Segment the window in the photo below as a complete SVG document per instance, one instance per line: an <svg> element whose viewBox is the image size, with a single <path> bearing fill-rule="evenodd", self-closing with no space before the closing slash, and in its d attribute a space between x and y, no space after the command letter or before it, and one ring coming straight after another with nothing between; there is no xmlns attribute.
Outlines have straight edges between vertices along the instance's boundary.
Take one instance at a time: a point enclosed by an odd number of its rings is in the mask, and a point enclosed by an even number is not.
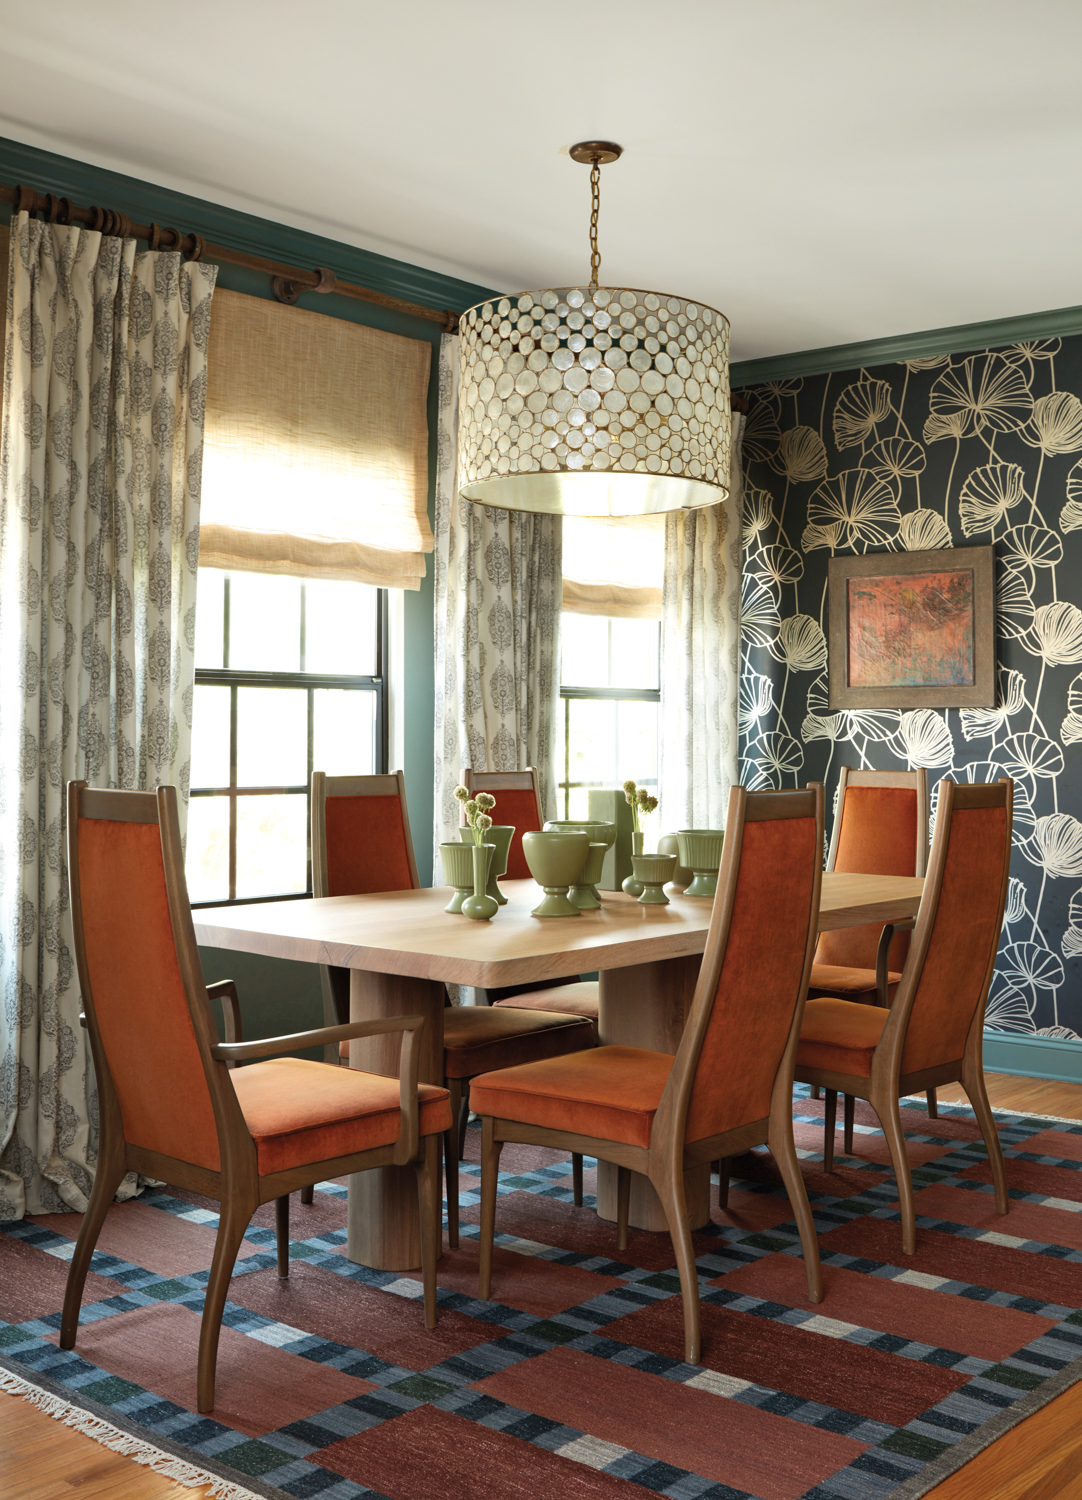
<svg viewBox="0 0 1082 1500"><path fill-rule="evenodd" d="M369 585L200 568L191 775L186 868L190 897L195 906L305 894L312 891L309 800L312 769L332 775L383 772L387 766L387 592Z"/></svg>
<svg viewBox="0 0 1082 1500"><path fill-rule="evenodd" d="M589 787L616 787L629 778L641 785L656 787L658 756L660 623L656 620L563 613L563 661L561 675L563 776L559 784L560 817L587 817Z"/></svg>

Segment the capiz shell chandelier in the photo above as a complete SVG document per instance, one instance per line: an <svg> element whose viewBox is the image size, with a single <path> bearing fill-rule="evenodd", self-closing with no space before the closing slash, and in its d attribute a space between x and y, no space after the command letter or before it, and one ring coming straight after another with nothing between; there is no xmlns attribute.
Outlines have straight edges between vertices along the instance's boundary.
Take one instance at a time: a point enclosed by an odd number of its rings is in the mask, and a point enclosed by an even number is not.
<svg viewBox="0 0 1082 1500"><path fill-rule="evenodd" d="M673 295L598 285L600 258L597 247L600 164L618 159L622 148L609 142L585 142L571 148L572 159L592 165L591 278L587 286L546 289L486 301L467 310L460 320L459 493L468 500L510 510L582 516L644 515L715 504L728 496L730 439L729 322L719 311Z"/></svg>

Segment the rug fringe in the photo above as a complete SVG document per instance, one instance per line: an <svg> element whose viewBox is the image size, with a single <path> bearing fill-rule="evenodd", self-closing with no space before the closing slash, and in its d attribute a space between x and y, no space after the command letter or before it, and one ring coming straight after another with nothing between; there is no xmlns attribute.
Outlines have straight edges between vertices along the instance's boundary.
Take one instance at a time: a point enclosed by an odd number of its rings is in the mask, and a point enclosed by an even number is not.
<svg viewBox="0 0 1082 1500"><path fill-rule="evenodd" d="M253 1491L209 1472L181 1458L163 1451L151 1443L124 1432L106 1421L8 1371L0 1369L0 1391L20 1396L46 1415L90 1438L106 1448L149 1468L162 1476L190 1488L205 1486L209 1495L216 1500L262 1500Z"/></svg>

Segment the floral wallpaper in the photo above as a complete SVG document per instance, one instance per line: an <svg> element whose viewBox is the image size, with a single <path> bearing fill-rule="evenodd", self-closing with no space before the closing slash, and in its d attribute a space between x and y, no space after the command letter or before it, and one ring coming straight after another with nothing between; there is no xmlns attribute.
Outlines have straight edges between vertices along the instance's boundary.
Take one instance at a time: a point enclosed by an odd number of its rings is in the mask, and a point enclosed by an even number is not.
<svg viewBox="0 0 1082 1500"><path fill-rule="evenodd" d="M1014 847L1006 921L988 1008L989 1028L1064 1038L1082 1037L1082 400L1082 337L1037 340L990 351L929 357L883 366L773 382L752 388L743 445L745 472L740 720L743 780L751 787L791 786L822 778L835 796L839 767L928 768L933 810L941 777L980 782L1006 774L1016 778ZM995 544L998 702L992 709L830 712L827 694L827 559L834 554L933 549Z"/></svg>

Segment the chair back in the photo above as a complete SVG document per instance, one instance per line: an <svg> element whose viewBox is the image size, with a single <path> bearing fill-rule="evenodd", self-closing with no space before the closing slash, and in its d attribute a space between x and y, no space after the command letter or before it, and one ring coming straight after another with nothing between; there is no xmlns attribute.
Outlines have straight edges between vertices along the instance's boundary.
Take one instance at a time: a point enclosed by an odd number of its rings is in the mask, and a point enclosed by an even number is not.
<svg viewBox="0 0 1082 1500"><path fill-rule="evenodd" d="M118 1103L124 1138L130 1145L220 1171L219 1126L222 1109L240 1114L224 1065L213 1059L208 1048L218 1040L201 970L184 877L175 787L160 787L156 793L90 789L83 781L68 786L68 859L76 963L103 1108Z"/></svg>
<svg viewBox="0 0 1082 1500"><path fill-rule="evenodd" d="M473 796L480 792L488 792L496 798L496 806L492 811L493 823L501 825L513 825L515 829L510 848L505 878L514 879L532 878L521 846L524 833L542 830L544 819L541 806L537 772L532 768L515 772L482 772L466 768L462 770L461 783Z"/></svg>
<svg viewBox="0 0 1082 1500"><path fill-rule="evenodd" d="M393 774L329 777L321 772L312 772L312 838L313 890L316 897L369 894L418 888L419 881L408 819L403 772Z"/></svg>
<svg viewBox="0 0 1082 1500"><path fill-rule="evenodd" d="M680 1143L702 1140L767 1118L778 1086L789 1094L816 933L821 885L824 798L821 784L797 791L749 793L739 786L731 789L722 865L700 973L688 1019L666 1091ZM657 1120L667 1112L664 1099Z"/></svg>
<svg viewBox="0 0 1082 1500"><path fill-rule="evenodd" d="M1007 894L1012 835L1013 781L1005 779L991 784L959 785L950 780L941 781L930 862L909 955L875 1059L880 1067L897 1065L905 1076L963 1058L968 1041L980 1046L985 1005L997 954Z"/></svg>
<svg viewBox="0 0 1082 1500"><path fill-rule="evenodd" d="M828 871L903 876L923 875L927 858L928 796L926 769L893 773L842 768L839 785L839 801L826 867ZM873 923L821 933L814 961L819 964L875 970L882 924ZM896 973L902 969L909 944L909 931L900 931L892 939L887 967Z"/></svg>

